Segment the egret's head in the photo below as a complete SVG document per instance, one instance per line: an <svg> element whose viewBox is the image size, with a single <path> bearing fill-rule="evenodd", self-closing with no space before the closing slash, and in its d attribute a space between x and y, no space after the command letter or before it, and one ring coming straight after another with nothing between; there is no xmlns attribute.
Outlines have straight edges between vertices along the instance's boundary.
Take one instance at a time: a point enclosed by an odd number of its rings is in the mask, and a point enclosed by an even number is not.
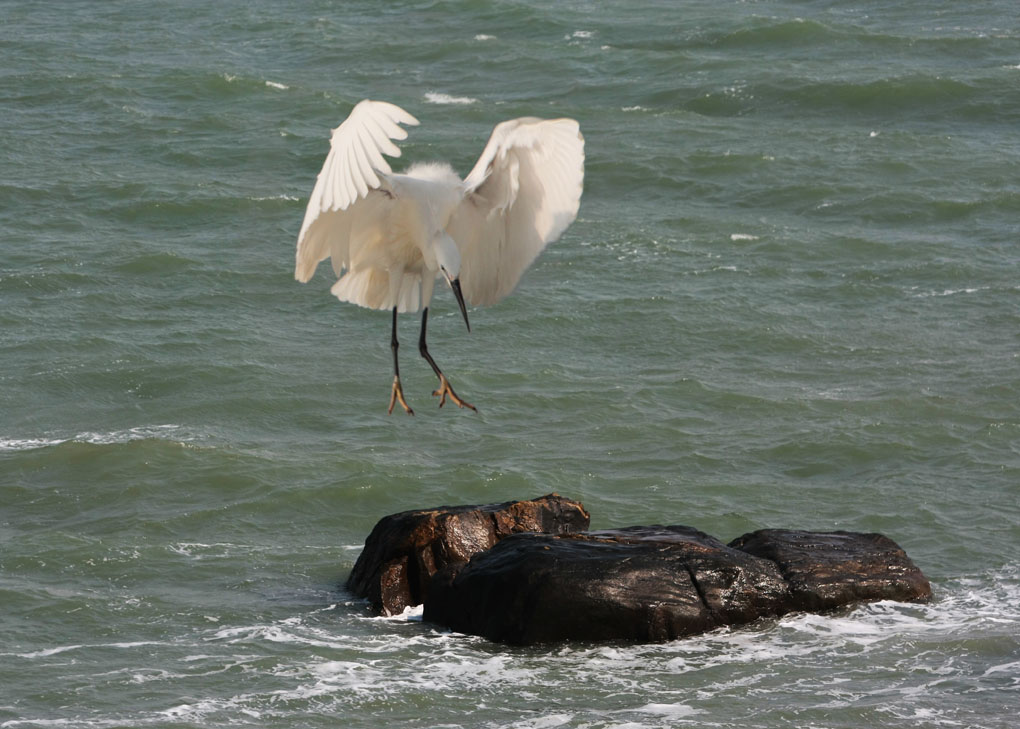
<svg viewBox="0 0 1020 729"><path fill-rule="evenodd" d="M462 292L459 279L461 260L459 250L452 238L444 232L439 232L435 239L435 247L436 261L440 271L454 293L468 329L470 332L470 325Z"/></svg>

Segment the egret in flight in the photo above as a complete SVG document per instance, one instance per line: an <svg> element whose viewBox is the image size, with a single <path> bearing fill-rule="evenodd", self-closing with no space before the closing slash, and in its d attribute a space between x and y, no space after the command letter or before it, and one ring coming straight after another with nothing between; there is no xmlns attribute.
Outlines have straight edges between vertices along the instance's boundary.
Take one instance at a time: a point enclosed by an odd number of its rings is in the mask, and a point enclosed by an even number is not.
<svg viewBox="0 0 1020 729"><path fill-rule="evenodd" d="M416 163L400 175L393 173L384 155L399 157L401 152L392 140L404 140L408 134L400 125L418 125L418 120L399 107L382 101L362 100L332 133L331 148L311 194L297 242L295 279L306 283L327 256L338 279L330 290L339 300L374 309L392 310L392 350L394 374L388 413L398 400L408 414L414 415L402 392L398 363L397 314L422 310L419 351L438 377L439 407L449 398L460 407L476 408L458 396L427 349L426 336L428 312L436 278L443 277L452 290L470 332L465 300L473 306L494 304L513 291L523 273L547 244L557 239L576 218L583 184L584 140L577 121L565 118L549 120L527 117L502 122L495 127L477 163L463 180L445 163Z"/></svg>

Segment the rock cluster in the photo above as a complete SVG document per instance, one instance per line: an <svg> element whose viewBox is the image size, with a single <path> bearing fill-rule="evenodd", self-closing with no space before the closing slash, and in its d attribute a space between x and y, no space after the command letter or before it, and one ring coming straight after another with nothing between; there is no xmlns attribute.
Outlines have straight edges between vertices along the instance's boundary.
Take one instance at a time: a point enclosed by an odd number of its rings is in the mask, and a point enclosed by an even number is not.
<svg viewBox="0 0 1020 729"><path fill-rule="evenodd" d="M762 529L727 543L687 526L644 526L585 533L590 517L580 504L552 494L539 499L482 507L445 507L385 517L374 529L349 581L348 588L371 601L376 610L390 615L408 605L424 603L424 620L512 645L564 641L663 641L795 611L820 611L872 600L926 601L932 593L928 580L893 541L879 534Z"/></svg>

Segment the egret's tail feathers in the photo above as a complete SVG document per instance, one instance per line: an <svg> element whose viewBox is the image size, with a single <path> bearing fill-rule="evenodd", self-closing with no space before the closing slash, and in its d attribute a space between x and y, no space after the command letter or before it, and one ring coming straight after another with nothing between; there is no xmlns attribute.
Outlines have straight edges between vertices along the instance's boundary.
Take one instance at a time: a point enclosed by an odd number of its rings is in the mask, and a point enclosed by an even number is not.
<svg viewBox="0 0 1020 729"><path fill-rule="evenodd" d="M340 300L373 309L389 310L396 306L401 313L419 311L421 295L419 276L410 274L404 274L396 297L391 296L389 288L390 277L388 272L377 268L370 268L346 273L333 286L330 292Z"/></svg>

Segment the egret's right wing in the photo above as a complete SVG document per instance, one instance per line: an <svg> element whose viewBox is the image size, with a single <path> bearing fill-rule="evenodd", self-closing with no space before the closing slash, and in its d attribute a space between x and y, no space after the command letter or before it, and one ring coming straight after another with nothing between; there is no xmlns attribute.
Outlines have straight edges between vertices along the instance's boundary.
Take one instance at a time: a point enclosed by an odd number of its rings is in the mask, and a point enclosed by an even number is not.
<svg viewBox="0 0 1020 729"><path fill-rule="evenodd" d="M473 305L485 305L497 302L513 290L523 273L547 244L557 239L576 217L582 190L584 171L584 140L576 120L570 119L544 120L528 117L503 122L496 126L479 160L464 181L465 195L447 227L447 232L457 242L461 255L461 286L466 299Z"/></svg>
<svg viewBox="0 0 1020 729"><path fill-rule="evenodd" d="M400 149L390 140L404 140L408 134L399 124L418 125L418 120L402 109L390 103L365 99L358 103L344 122L333 130L330 149L309 200L297 243L295 279L304 282L310 279L319 262L332 256L333 269L338 273L349 264L348 244L352 223L369 192L382 186L378 173L387 174L392 170L383 155L400 157Z"/></svg>

